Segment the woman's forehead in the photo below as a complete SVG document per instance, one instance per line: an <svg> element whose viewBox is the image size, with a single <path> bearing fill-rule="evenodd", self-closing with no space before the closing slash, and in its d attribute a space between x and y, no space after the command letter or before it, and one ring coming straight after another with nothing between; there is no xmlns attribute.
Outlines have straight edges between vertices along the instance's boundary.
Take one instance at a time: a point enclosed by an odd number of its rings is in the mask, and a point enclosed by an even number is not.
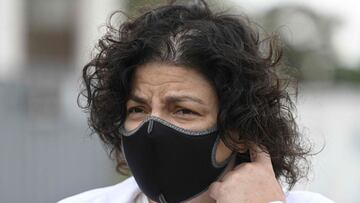
<svg viewBox="0 0 360 203"><path fill-rule="evenodd" d="M212 88L210 84L202 75L195 70L190 68L182 67L178 66L155 63L151 63L138 67L135 72L133 80L133 84L132 84L134 88L138 88L140 86L147 86L156 88L160 88L161 86L168 87L168 86L178 91L185 89Z"/></svg>
<svg viewBox="0 0 360 203"><path fill-rule="evenodd" d="M131 96L134 96L146 99L150 99L152 97L163 97L173 101L178 100L197 100L200 104L199 100L205 100L214 99L216 94L214 90L208 81L204 79L202 75L193 69L176 66L152 63L141 67L137 68L132 85Z"/></svg>
<svg viewBox="0 0 360 203"><path fill-rule="evenodd" d="M139 80L149 82L153 82L151 83L155 84L163 82L176 82L197 81L202 83L207 82L203 76L198 72L195 70L191 68L166 64L158 63L152 62L154 63L150 63L142 65L136 68L135 75L135 80Z"/></svg>

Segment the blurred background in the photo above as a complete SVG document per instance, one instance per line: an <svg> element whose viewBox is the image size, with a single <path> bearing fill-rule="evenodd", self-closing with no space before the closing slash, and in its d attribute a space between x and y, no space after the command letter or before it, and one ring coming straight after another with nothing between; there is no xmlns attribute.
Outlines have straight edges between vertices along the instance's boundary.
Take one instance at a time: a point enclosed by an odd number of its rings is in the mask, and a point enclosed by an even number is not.
<svg viewBox="0 0 360 203"><path fill-rule="evenodd" d="M93 48L98 39L104 34L106 21L113 11L120 9L132 15L136 14L136 9L144 5L157 5L165 0L79 0L71 1L41 0L0 0L0 187L0 202L9 203L31 203L54 202L71 195L90 189L112 185L124 179L115 172L114 165L96 136L89 137L90 131L87 126L87 117L77 106L76 102L82 66L90 59ZM360 1L352 0L271 0L232 0L222 1L209 0L210 7L221 10L228 9L230 13L243 14L247 15L260 26L269 33L276 32L280 34L285 46L286 64L297 70L295 76L300 79L300 92L297 100L298 114L297 118L302 132L315 143L315 151L325 146L322 152L312 159L313 167L308 180L300 182L295 189L307 190L321 193L337 202L352 203L360 203L360 111L360 11ZM116 23L120 24L126 16L119 16Z"/></svg>

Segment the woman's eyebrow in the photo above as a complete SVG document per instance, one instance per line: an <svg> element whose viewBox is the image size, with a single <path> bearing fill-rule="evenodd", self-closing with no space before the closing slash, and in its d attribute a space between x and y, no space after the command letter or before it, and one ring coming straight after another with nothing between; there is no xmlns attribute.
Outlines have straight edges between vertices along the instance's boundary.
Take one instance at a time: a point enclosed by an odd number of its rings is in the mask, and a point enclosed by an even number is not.
<svg viewBox="0 0 360 203"><path fill-rule="evenodd" d="M196 102L200 104L205 104L205 102L199 98L192 96L184 95L180 95L178 96L169 96L165 97L165 102L168 103L182 102L190 100L194 102Z"/></svg>
<svg viewBox="0 0 360 203"><path fill-rule="evenodd" d="M137 96L138 95L130 95L129 98L129 100L132 100L139 103L146 104L147 104L147 100L145 98Z"/></svg>

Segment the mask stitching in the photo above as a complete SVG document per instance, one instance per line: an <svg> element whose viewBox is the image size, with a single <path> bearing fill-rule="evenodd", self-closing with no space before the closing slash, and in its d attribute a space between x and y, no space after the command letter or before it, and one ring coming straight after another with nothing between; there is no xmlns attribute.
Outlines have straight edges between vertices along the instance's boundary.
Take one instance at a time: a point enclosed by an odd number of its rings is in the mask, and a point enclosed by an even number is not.
<svg viewBox="0 0 360 203"><path fill-rule="evenodd" d="M163 194L161 194L160 193L159 198L160 203L167 203L167 202Z"/></svg>
<svg viewBox="0 0 360 203"><path fill-rule="evenodd" d="M128 131L124 129L124 126L120 127L119 131L120 131L121 134L125 136L129 136L137 132L147 121L152 121L148 124L150 125L154 125L153 124L149 124L154 120L159 122L166 126L171 128L179 132L189 135L194 136L205 135L216 131L217 129L217 127L216 126L208 129L207 130L199 131L189 130L179 127L160 118L152 116L148 116L150 117L145 118L135 129ZM149 129L152 130L152 126L148 126L148 132L149 134Z"/></svg>
<svg viewBox="0 0 360 203"><path fill-rule="evenodd" d="M150 134L153 128L153 122L154 124L153 120L149 120L148 129L147 130L148 134Z"/></svg>

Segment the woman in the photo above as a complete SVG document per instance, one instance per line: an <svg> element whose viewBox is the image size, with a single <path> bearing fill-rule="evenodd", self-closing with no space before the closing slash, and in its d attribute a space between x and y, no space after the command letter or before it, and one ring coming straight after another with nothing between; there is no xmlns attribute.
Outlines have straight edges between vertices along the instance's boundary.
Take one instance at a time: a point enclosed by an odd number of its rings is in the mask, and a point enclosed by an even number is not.
<svg viewBox="0 0 360 203"><path fill-rule="evenodd" d="M118 164L118 171L126 174L128 166L133 176L114 186L89 191L66 199L60 202L162 202L217 203L314 202L332 202L319 194L307 192L289 192L282 189L280 179L291 188L307 172L302 170L301 162L309 152L299 140L299 133L291 111L293 104L285 87L288 81L277 74L281 53L275 41L271 37L266 50L255 31L241 17L220 13L213 13L205 2L186 6L172 3L153 9L121 25L119 29L111 28L106 36L100 40L98 46L100 51L96 57L83 68L83 76L86 87L81 95L87 97L87 104L83 107L90 112L89 124L110 149Z"/></svg>

